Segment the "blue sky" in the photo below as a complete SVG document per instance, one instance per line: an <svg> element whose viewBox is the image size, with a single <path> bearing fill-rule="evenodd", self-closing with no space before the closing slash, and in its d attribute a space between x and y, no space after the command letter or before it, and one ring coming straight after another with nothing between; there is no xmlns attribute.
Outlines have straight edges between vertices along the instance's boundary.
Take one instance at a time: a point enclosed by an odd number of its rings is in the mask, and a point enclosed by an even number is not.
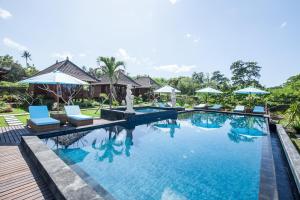
<svg viewBox="0 0 300 200"><path fill-rule="evenodd" d="M257 61L262 68L260 81L267 86L281 85L289 76L300 73L300 0L206 0L108 0L67 0L63 1L55 0L47 1L29 0L25 1L9 0L0 0L0 55L8 54L12 55L23 65L24 61L20 55L25 48L32 53L32 62L41 70L51 65L57 60L61 60L68 56L75 63L80 66L96 67L96 57L101 56L115 56L126 62L126 69L131 75L146 74L156 77L172 77L186 75L190 75L195 71L212 72L218 69L230 77L230 64L235 61L241 59L245 61Z"/></svg>

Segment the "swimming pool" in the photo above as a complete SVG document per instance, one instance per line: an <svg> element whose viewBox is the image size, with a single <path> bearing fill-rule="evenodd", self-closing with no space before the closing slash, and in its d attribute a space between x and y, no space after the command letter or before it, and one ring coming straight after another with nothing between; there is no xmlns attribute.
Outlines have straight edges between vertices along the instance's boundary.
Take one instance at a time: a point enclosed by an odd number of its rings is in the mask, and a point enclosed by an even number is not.
<svg viewBox="0 0 300 200"><path fill-rule="evenodd" d="M135 108L135 111L138 113L150 113L157 112L166 111L158 108Z"/></svg>
<svg viewBox="0 0 300 200"><path fill-rule="evenodd" d="M178 115L178 119L169 119L139 126L129 129L119 126L114 126L83 133L78 133L46 139L45 143L61 158L70 166L82 170L95 182L99 184L116 199L180 199L258 199L259 192L262 148L263 139L267 136L267 125L263 117L248 117L240 115L231 115L215 113L208 113L193 112Z"/></svg>

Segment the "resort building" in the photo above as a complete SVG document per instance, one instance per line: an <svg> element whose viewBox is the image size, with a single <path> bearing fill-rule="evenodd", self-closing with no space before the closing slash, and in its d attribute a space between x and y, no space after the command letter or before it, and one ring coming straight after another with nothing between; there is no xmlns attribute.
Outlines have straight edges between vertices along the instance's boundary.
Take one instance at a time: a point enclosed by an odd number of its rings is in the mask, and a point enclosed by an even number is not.
<svg viewBox="0 0 300 200"><path fill-rule="evenodd" d="M34 76L36 76L56 71L59 71L72 76L81 80L89 83L90 84L97 82L98 80L90 75L72 62L67 58L66 60L60 62L56 61L56 63L45 69L41 71ZM35 95L40 95L38 94L45 95L51 98L55 98L57 97L53 94L49 92L45 93L45 90L41 89L42 85L38 85L34 84L36 85L30 85L30 90L34 92ZM85 90L81 90L75 97L75 98L79 98L90 97L91 95L91 88L89 88ZM63 97L63 98L67 98L70 92L70 86L62 86L60 91ZM50 90L56 91L56 86L49 85Z"/></svg>
<svg viewBox="0 0 300 200"><path fill-rule="evenodd" d="M34 76L36 76L56 71L60 71L64 73L72 76L81 80L89 83L91 85L89 87L82 89L76 94L75 99L84 98L98 98L100 93L104 93L109 94L109 88L110 83L108 75L103 75L98 79L94 77L89 74L72 62L68 58L63 61L57 62L49 67L41 71ZM155 89L157 89L161 86L149 76L139 76L134 79L127 75L123 70L119 70L117 74L117 79L114 85L116 100L120 102L125 99L126 93L126 88L128 84L132 85L133 91L133 95L138 96L143 96L143 98L151 98L151 95ZM45 90L41 89L44 86L40 85L30 85L30 90L36 95L45 95L50 98L57 98L54 94L50 92L45 92ZM66 99L70 94L70 89L77 89L75 88L70 88L70 86L62 86L59 92L61 93L63 98ZM56 86L52 85L47 86L52 90L56 92ZM71 86L74 87L80 87L78 86Z"/></svg>
<svg viewBox="0 0 300 200"><path fill-rule="evenodd" d="M136 96L142 95L144 97L149 99L153 93L153 91L160 88L160 85L154 80L150 77L148 76L138 76L133 80L136 82L140 85L134 89L133 94Z"/></svg>
<svg viewBox="0 0 300 200"><path fill-rule="evenodd" d="M121 101L125 99L126 93L126 86L130 84L134 88L135 88L142 86L135 81L131 77L127 76L123 70L119 70L117 73L117 79L115 84L114 85L115 93L117 100L121 102ZM93 87L92 88L93 97L99 97L100 92L101 93L104 93L109 94L110 86L110 81L108 76L107 75L103 75L99 78L98 82L92 84Z"/></svg>

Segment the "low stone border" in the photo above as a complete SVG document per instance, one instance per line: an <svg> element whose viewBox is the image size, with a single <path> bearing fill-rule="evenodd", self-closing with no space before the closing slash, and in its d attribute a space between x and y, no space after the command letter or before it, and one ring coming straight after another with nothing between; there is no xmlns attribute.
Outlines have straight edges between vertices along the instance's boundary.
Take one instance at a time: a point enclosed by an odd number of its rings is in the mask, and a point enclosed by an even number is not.
<svg viewBox="0 0 300 200"><path fill-rule="evenodd" d="M287 159L297 187L299 194L300 192L300 156L298 152L287 134L282 125L276 124L276 129L279 137L285 154Z"/></svg>
<svg viewBox="0 0 300 200"><path fill-rule="evenodd" d="M84 181L68 166L50 149L36 136L23 136L21 142L21 146L25 151L29 158L34 164L40 173L43 179L57 200L58 199L79 200L86 199L97 200L101 200L106 199L96 192Z"/></svg>

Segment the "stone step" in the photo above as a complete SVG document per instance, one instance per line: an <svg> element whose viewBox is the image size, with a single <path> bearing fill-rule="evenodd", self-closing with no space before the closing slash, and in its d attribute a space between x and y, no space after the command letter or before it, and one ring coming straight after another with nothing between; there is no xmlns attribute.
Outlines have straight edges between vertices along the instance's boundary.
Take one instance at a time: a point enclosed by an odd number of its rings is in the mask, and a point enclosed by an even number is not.
<svg viewBox="0 0 300 200"><path fill-rule="evenodd" d="M14 126L23 125L23 123L14 123L10 124L7 125L11 126Z"/></svg>
<svg viewBox="0 0 300 200"><path fill-rule="evenodd" d="M4 116L4 118L6 122L8 125L9 126L14 126L23 125L23 124L19 119L14 116Z"/></svg>
<svg viewBox="0 0 300 200"><path fill-rule="evenodd" d="M7 121L20 121L17 119L4 119Z"/></svg>

